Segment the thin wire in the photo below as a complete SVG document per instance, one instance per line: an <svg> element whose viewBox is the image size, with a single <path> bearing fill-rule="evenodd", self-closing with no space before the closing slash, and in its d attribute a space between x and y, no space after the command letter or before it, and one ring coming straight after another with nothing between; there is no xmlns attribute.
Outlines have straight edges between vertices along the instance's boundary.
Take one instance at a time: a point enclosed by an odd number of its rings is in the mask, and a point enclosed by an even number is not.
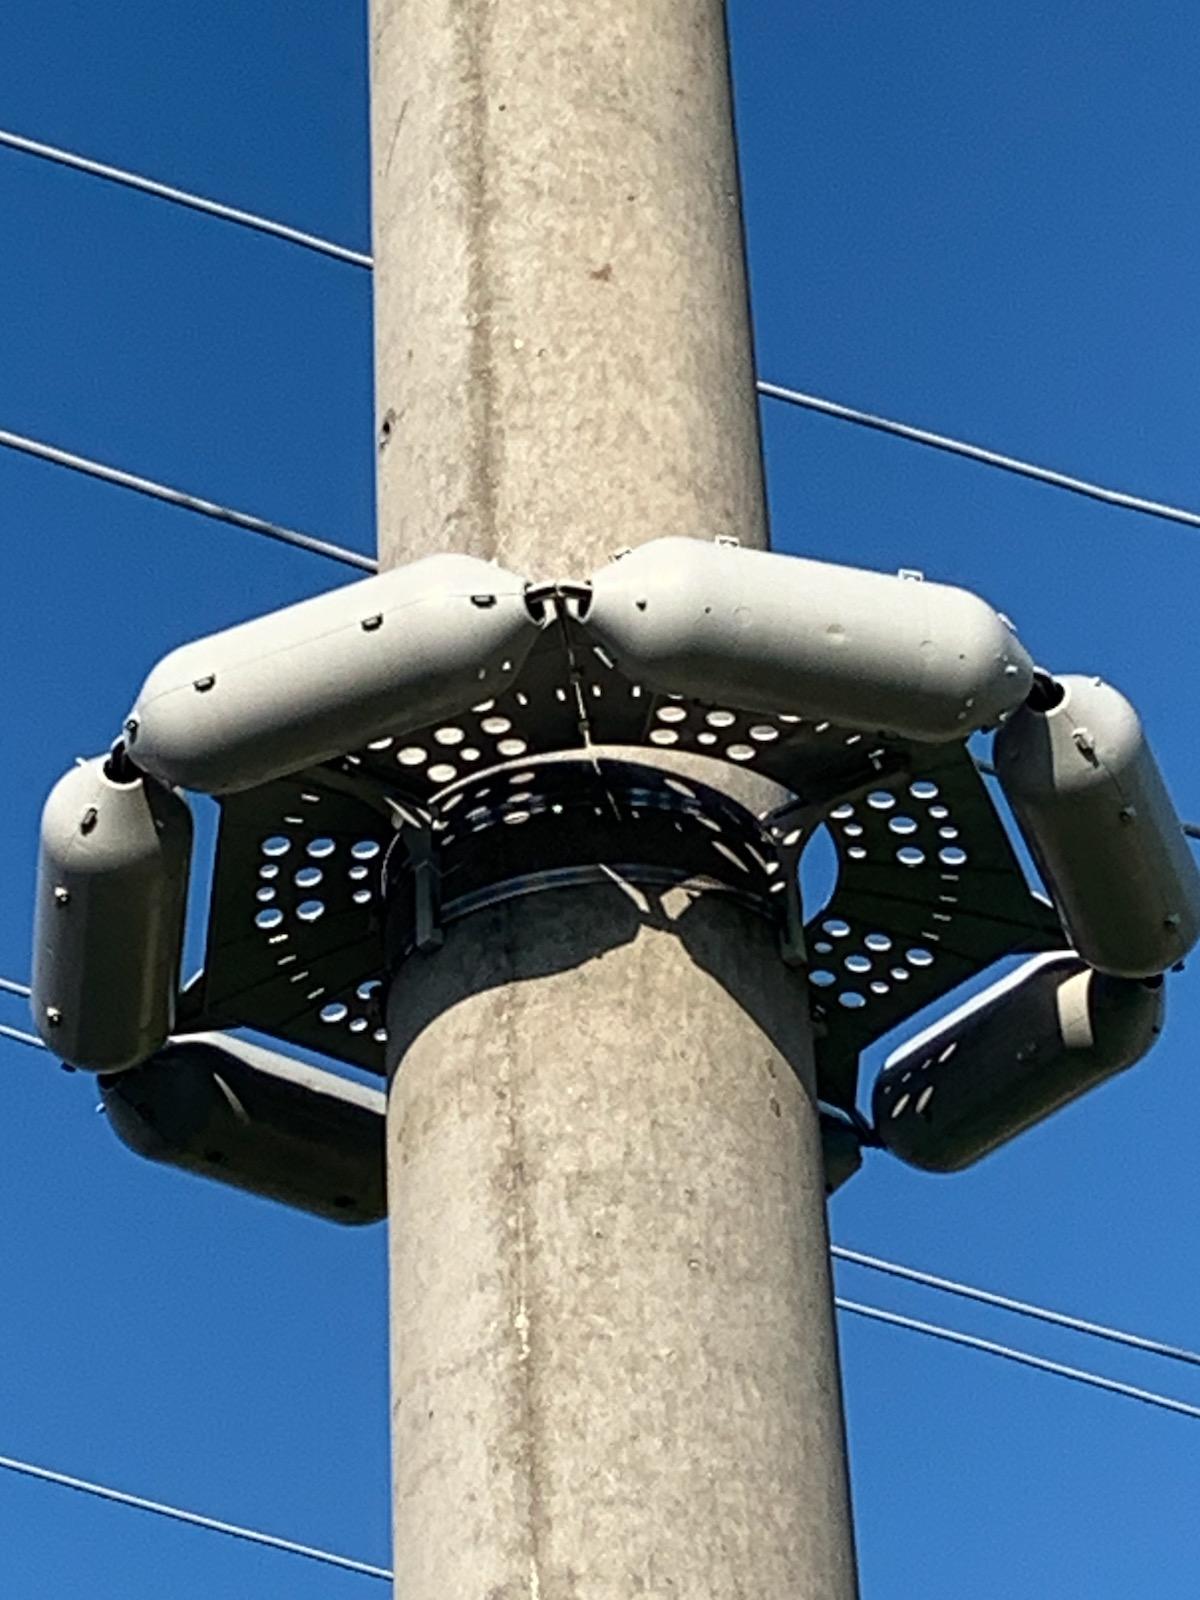
<svg viewBox="0 0 1200 1600"><path fill-rule="evenodd" d="M0 1024L0 1036L7 1038L15 1042L45 1050L47 1048L41 1039L32 1034L5 1024Z"/></svg>
<svg viewBox="0 0 1200 1600"><path fill-rule="evenodd" d="M157 181L6 130L0 130L0 145L85 173L286 241L350 264L367 268L372 266L371 256L338 243L279 222Z"/></svg>
<svg viewBox="0 0 1200 1600"><path fill-rule="evenodd" d="M0 445L85 475L274 540L370 572L377 570L377 563L370 557L312 535L283 527L256 516L219 505L175 488L127 472L10 431L0 429Z"/></svg>
<svg viewBox="0 0 1200 1600"><path fill-rule="evenodd" d="M995 778L999 776L994 764L984 759L976 757L975 762L976 769L984 776ZM1200 824L1184 821L1180 824L1184 835L1190 839L1200 840Z"/></svg>
<svg viewBox="0 0 1200 1600"><path fill-rule="evenodd" d="M31 990L28 985L5 977L0 976L0 990L24 998L30 998Z"/></svg>
<svg viewBox="0 0 1200 1600"><path fill-rule="evenodd" d="M824 398L759 380L757 390L762 395L994 467L1107 504L1200 529L1200 512L1136 496L1084 480L964 441L850 407Z"/></svg>
<svg viewBox="0 0 1200 1600"><path fill-rule="evenodd" d="M0 1455L0 1469L5 1470L173 1520L367 1576L390 1580L393 1575L389 1569L254 1529L226 1522L49 1469L15 1458Z"/></svg>
<svg viewBox="0 0 1200 1600"><path fill-rule="evenodd" d="M1200 1353L1066 1314L902 1265L898 1263L839 1246L831 1246L832 1256L862 1267L977 1302L1194 1366L1200 1366Z"/></svg>
<svg viewBox="0 0 1200 1600"><path fill-rule="evenodd" d="M1088 1371L1045 1359L998 1343L955 1331L948 1328L838 1297L835 1302L839 1309L858 1316L900 1327L1062 1377L1200 1420L1200 1407L1166 1396L1129 1385Z"/></svg>

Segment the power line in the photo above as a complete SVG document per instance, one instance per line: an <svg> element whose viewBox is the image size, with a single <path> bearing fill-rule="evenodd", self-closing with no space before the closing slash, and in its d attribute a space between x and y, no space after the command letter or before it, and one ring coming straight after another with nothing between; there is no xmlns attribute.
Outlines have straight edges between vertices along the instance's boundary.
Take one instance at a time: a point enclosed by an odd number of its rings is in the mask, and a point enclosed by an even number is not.
<svg viewBox="0 0 1200 1600"><path fill-rule="evenodd" d="M755 387L764 396L965 458L1113 506L1200 529L1200 512L1137 496L952 437L761 379ZM272 236L362 268L373 268L372 255L277 221L9 131L0 129L0 146L34 156Z"/></svg>
<svg viewBox="0 0 1200 1600"><path fill-rule="evenodd" d="M6 130L0 130L1 145L167 201L286 241L350 264L369 268L373 264L371 256L325 238L259 215L160 182Z"/></svg>
<svg viewBox="0 0 1200 1600"><path fill-rule="evenodd" d="M39 459L212 519L369 572L378 570L374 559L348 548L299 531L286 528L254 515L228 508L177 489L7 430L0 430L0 445Z"/></svg>
<svg viewBox="0 0 1200 1600"><path fill-rule="evenodd" d="M367 1576L390 1580L394 1574L388 1569L322 1549L125 1492L108 1486L49 1469L15 1458L0 1455L0 1469L70 1489L81 1493L238 1539Z"/></svg>
<svg viewBox="0 0 1200 1600"><path fill-rule="evenodd" d="M5 1024L0 1024L0 1036L4 1037L16 1042L41 1049L47 1048L41 1039L32 1034Z"/></svg>
<svg viewBox="0 0 1200 1600"><path fill-rule="evenodd" d="M1200 513L1129 494L948 436L936 433L893 419L858 410L831 400L760 380L756 386L759 394L828 416L959 456L1117 507L1200 529Z"/></svg>
<svg viewBox="0 0 1200 1600"><path fill-rule="evenodd" d="M838 1297L834 1302L840 1309L855 1315L902 1328L985 1353L1045 1372L1130 1398L1195 1419L1200 1419L1200 1408L1179 1400L1104 1377L1092 1372L1045 1359L1017 1349L944 1327Z"/></svg>
<svg viewBox="0 0 1200 1600"><path fill-rule="evenodd" d="M0 990L17 996L21 998L31 998L31 989L27 984L1 976L0 977Z"/></svg>
<svg viewBox="0 0 1200 1600"><path fill-rule="evenodd" d="M1200 1353L1073 1316L1031 1303L1012 1298L840 1246L831 1245L831 1253L835 1258L891 1276L920 1284L933 1289L1135 1349L1195 1366L1200 1366Z"/></svg>

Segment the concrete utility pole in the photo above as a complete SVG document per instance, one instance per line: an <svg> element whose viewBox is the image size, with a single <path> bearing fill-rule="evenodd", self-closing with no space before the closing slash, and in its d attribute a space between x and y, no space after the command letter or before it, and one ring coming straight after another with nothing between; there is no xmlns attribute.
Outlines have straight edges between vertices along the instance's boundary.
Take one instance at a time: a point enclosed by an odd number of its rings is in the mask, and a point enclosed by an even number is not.
<svg viewBox="0 0 1200 1600"><path fill-rule="evenodd" d="M716 893L615 882L507 899L448 927L442 950L404 962L390 992L389 1162L396 1592L404 1600L609 1600L755 1596L847 1600L856 1593L807 996L764 920ZM767 543L722 3L715 0L371 0L380 563L388 567L441 550L479 554L536 578L584 578L615 551L667 533Z"/></svg>

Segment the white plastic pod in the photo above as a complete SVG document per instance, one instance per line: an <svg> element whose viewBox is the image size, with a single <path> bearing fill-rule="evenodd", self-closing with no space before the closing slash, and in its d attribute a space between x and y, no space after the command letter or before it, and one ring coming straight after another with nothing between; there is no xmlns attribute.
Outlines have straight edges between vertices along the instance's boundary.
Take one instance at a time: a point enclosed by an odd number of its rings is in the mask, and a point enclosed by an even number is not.
<svg viewBox="0 0 1200 1600"><path fill-rule="evenodd" d="M907 1163L931 1172L955 1172L967 1167L1089 1089L1138 1062L1152 1046L1163 1025L1164 1002L1162 980L1130 981L1095 972L1070 951L1038 956L895 1051L884 1064L873 1090L873 1118L882 1146Z"/></svg>
<svg viewBox="0 0 1200 1600"><path fill-rule="evenodd" d="M100 1081L108 1121L124 1143L140 1155L342 1223L367 1223L386 1216L384 1139L385 1093L224 1034L202 1034L174 1040L141 1067Z"/></svg>
<svg viewBox="0 0 1200 1600"><path fill-rule="evenodd" d="M994 760L1000 782L1076 949L1096 969L1134 979L1162 973L1183 959L1200 935L1200 872L1135 710L1122 695L1099 679L1073 675L1040 682L1031 702L1012 717L995 737Z"/></svg>
<svg viewBox="0 0 1200 1600"><path fill-rule="evenodd" d="M48 1048L71 1066L102 1072L115 1072L148 1058L165 1041L173 1024L183 938L192 835L192 818L185 800L153 780L132 775L123 782L109 758L96 758L71 769L51 791L42 815L35 918L31 1007L38 1032Z"/></svg>
<svg viewBox="0 0 1200 1600"><path fill-rule="evenodd" d="M538 626L524 602L525 580L483 560L463 555L439 555L359 581L183 646L161 660L147 678L124 729L130 752L140 767L173 786L221 794L255 786L366 745L374 738L454 716L509 685L538 633Z"/></svg>
<svg viewBox="0 0 1200 1600"><path fill-rule="evenodd" d="M794 715L931 742L957 741L994 722L1023 701L1032 683L1033 663L1005 621L985 601L962 589L795 557L674 537L648 542L595 574L585 625L626 674L659 693L677 693L741 709Z"/></svg>

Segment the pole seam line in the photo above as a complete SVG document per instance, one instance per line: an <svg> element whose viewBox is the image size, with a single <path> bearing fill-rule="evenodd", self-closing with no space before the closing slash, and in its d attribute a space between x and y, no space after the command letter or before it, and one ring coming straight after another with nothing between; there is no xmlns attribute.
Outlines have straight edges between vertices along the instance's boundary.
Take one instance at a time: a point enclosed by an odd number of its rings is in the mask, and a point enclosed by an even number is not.
<svg viewBox="0 0 1200 1600"><path fill-rule="evenodd" d="M288 242L352 265L367 268L372 266L371 256L325 238L274 220L146 177L0 128L0 145L155 197Z"/></svg>
<svg viewBox="0 0 1200 1600"><path fill-rule="evenodd" d="M1195 1419L1200 1421L1200 1407L1081 1369L1045 1359L1004 1345L882 1309L837 1297L834 1302L839 1309L855 1315L912 1331L998 1357L1022 1365L1130 1398Z"/></svg>
<svg viewBox="0 0 1200 1600"><path fill-rule="evenodd" d="M363 1575L381 1579L392 1579L392 1570L333 1552L197 1513L115 1489L108 1486L42 1467L17 1458L0 1455L0 1469L63 1487L104 1500L147 1512L214 1532Z"/></svg>
<svg viewBox="0 0 1200 1600"><path fill-rule="evenodd" d="M929 1273L841 1246L831 1245L831 1254L839 1260L979 1303L1190 1365L1200 1366L1200 1353L1114 1328Z"/></svg>

